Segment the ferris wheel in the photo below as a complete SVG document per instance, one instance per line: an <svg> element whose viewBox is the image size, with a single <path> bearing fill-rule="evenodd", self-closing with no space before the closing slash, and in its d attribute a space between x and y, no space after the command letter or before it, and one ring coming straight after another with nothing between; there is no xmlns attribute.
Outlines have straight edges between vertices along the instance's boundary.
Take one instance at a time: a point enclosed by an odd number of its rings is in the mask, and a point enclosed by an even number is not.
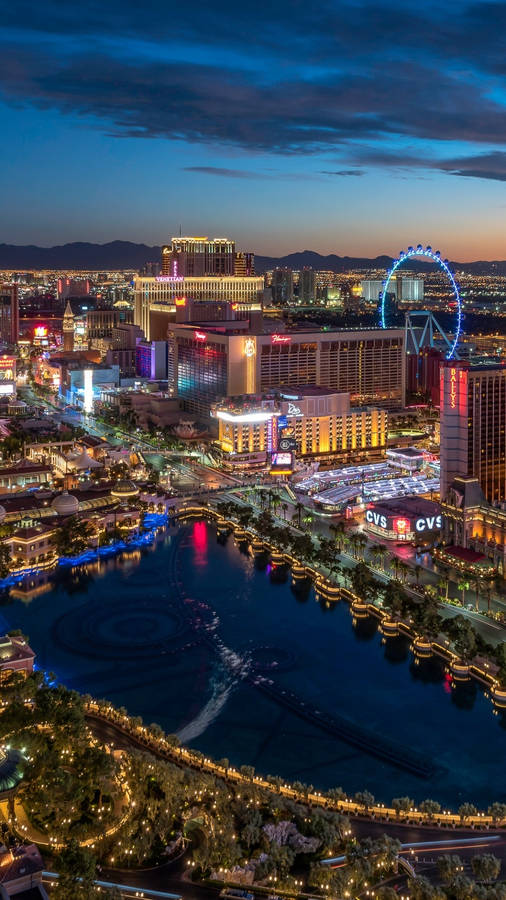
<svg viewBox="0 0 506 900"><path fill-rule="evenodd" d="M416 248L410 246L407 251L401 251L387 273L380 296L379 306L381 327L386 329L386 302L390 280L401 264L407 259L418 257L425 257L438 265L446 274L453 292L456 306L456 324L453 340L446 355L447 360L454 357L460 336L462 320L462 304L459 289L447 259L442 259L439 251L433 251L429 245L424 249L420 243Z"/></svg>

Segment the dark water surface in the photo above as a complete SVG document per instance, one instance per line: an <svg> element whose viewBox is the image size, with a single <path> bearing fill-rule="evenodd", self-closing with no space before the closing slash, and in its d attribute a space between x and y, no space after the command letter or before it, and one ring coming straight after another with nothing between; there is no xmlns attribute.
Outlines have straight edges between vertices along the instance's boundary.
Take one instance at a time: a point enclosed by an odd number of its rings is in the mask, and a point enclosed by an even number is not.
<svg viewBox="0 0 506 900"><path fill-rule="evenodd" d="M252 764L259 772L279 774L324 788L340 785L351 792L368 788L381 801L408 793L418 801L429 796L453 807L468 799L483 807L493 800L506 800L503 772L506 753L506 722L475 683L453 687L440 661L434 659L416 665L405 638L384 640L370 618L354 624L346 603L325 605L316 601L312 590L294 594L289 579L257 563L231 539L220 545L213 527L199 522L161 537L156 548L132 559L112 560L76 573L60 570L53 590L28 602L16 599L2 607L3 625L26 631L41 667L55 672L61 682L84 693L106 698L170 732L178 732L184 741L217 758L226 757L234 764ZM435 769L426 779L376 757L374 747L394 742L403 756L418 755ZM318 715L345 718L361 728L370 744L367 753L318 726ZM301 714L294 714L285 701L292 694ZM259 688L259 678L268 680L269 697ZM316 722L304 719L304 709L309 710Z"/></svg>

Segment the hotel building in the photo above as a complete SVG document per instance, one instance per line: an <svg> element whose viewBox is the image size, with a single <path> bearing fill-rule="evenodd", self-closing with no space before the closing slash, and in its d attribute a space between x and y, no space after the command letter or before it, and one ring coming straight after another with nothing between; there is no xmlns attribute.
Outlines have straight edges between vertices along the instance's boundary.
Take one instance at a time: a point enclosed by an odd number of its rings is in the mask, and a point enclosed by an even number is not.
<svg viewBox="0 0 506 900"><path fill-rule="evenodd" d="M187 277L195 277L226 275L234 275L236 261L235 242L225 238L215 238L211 240L207 237L187 236L183 237L172 237L170 245L162 246L162 275L181 275Z"/></svg>
<svg viewBox="0 0 506 900"><path fill-rule="evenodd" d="M19 336L19 308L18 285L14 284L11 285L0 285L0 342L10 344L16 344Z"/></svg>
<svg viewBox="0 0 506 900"><path fill-rule="evenodd" d="M441 497L444 498L455 477L464 476L477 479L487 501L493 505L506 500L506 366L496 365L471 366L468 361L444 361L440 371L441 473Z"/></svg>
<svg viewBox="0 0 506 900"><path fill-rule="evenodd" d="M218 445L229 463L247 464L250 458L253 462L265 461L276 450L296 451L299 456L333 456L343 460L382 455L386 444L388 421L388 411L375 408L351 409L349 393L330 393L327 389L309 386L287 391L282 389L259 400L250 396L219 402L212 408L212 416L218 420Z"/></svg>
<svg viewBox="0 0 506 900"><path fill-rule="evenodd" d="M168 324L176 319L176 308L185 306L187 300L228 302L242 306L246 304L253 308L257 308L262 296L264 284L262 277L250 276L236 276L232 273L223 275L163 275L154 277L138 276L134 277L134 321L143 331L147 340L166 340Z"/></svg>
<svg viewBox="0 0 506 900"><path fill-rule="evenodd" d="M222 398L253 394L260 395L277 388L295 388L308 385L323 387L331 393L349 393L352 406L372 406L384 408L402 408L405 401L404 329L368 329L331 331L307 330L278 333L255 333L249 330L247 321L203 326L177 325L172 327L169 339L169 355L168 376L187 410L206 420L214 403Z"/></svg>

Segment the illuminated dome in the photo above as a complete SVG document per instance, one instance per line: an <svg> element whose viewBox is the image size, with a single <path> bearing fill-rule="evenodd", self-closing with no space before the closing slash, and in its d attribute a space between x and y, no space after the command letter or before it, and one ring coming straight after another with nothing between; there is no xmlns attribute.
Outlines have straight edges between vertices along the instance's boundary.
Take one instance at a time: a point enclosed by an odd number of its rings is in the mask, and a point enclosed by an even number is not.
<svg viewBox="0 0 506 900"><path fill-rule="evenodd" d="M140 491L136 484L132 481L126 480L122 480L117 482L111 490L111 496L121 500L134 498L139 496Z"/></svg>
<svg viewBox="0 0 506 900"><path fill-rule="evenodd" d="M55 497L51 504L52 508L56 511L59 516L72 515L77 513L79 509L79 502L77 498L66 491Z"/></svg>

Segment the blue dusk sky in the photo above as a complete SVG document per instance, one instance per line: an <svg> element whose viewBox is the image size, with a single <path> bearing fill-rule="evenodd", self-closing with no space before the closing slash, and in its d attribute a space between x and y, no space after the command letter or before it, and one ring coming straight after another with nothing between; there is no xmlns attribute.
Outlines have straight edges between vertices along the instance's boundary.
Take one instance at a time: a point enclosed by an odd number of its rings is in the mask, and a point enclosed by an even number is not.
<svg viewBox="0 0 506 900"><path fill-rule="evenodd" d="M305 249L353 255L395 254L408 244L429 243L454 260L506 258L506 3L489 0L378 0L285 0L171 4L152 0L84 0L80 5L53 0L18 0L3 5L0 78L2 205L0 242L48 245L78 240L104 241L120 239L157 244L180 232L234 237L240 247L274 255Z"/></svg>

